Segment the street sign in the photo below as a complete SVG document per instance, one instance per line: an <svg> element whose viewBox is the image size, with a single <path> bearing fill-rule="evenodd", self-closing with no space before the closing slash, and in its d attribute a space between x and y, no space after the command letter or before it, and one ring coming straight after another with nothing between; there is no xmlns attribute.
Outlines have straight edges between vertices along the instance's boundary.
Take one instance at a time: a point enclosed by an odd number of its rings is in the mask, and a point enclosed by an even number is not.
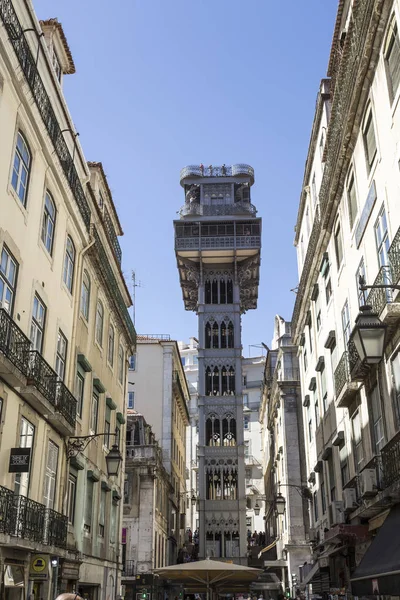
<svg viewBox="0 0 400 600"><path fill-rule="evenodd" d="M30 566L29 578L32 580L41 580L43 581L48 579L48 575L49 569L48 567L49 563L49 555L42 555L44 554L39 555L37 554L32 556Z"/></svg>
<svg viewBox="0 0 400 600"><path fill-rule="evenodd" d="M9 473L25 473L29 472L30 464L31 448L11 448L10 451L9 469Z"/></svg>

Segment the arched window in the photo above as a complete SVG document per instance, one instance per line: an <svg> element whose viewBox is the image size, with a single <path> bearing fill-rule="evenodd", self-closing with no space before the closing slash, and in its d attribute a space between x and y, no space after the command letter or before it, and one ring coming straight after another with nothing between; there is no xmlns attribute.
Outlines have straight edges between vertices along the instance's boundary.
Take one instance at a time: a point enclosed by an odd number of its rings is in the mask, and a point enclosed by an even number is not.
<svg viewBox="0 0 400 600"><path fill-rule="evenodd" d="M121 384L123 383L124 373L124 351L122 346L120 343L118 351L118 380Z"/></svg>
<svg viewBox="0 0 400 600"><path fill-rule="evenodd" d="M227 293L227 285L225 279L221 279L220 282L220 304L226 304L227 296L226 291Z"/></svg>
<svg viewBox="0 0 400 600"><path fill-rule="evenodd" d="M232 304L233 302L233 283L231 279L228 279L227 282L227 304Z"/></svg>
<svg viewBox="0 0 400 600"><path fill-rule="evenodd" d="M21 132L18 130L14 159L11 183L23 206L26 206L27 192L31 162L31 154L27 143Z"/></svg>
<svg viewBox="0 0 400 600"><path fill-rule="evenodd" d="M89 314L90 294L90 279L88 274L86 270L84 270L83 275L82 281L81 296L81 312L84 318L88 321Z"/></svg>
<svg viewBox="0 0 400 600"><path fill-rule="evenodd" d="M212 329L212 348L218 348L219 346L219 328L217 322L214 322Z"/></svg>
<svg viewBox="0 0 400 600"><path fill-rule="evenodd" d="M213 395L215 396L220 394L220 374L219 370L216 366L213 371L212 391Z"/></svg>
<svg viewBox="0 0 400 600"><path fill-rule="evenodd" d="M75 260L75 249L74 245L70 236L67 237L64 264L63 281L68 289L72 294L74 272Z"/></svg>
<svg viewBox="0 0 400 600"><path fill-rule="evenodd" d="M207 367L205 371L205 389L206 395L212 395L212 373L210 367Z"/></svg>
<svg viewBox="0 0 400 600"><path fill-rule="evenodd" d="M205 348L211 348L211 326L209 322L206 323L205 332Z"/></svg>
<svg viewBox="0 0 400 600"><path fill-rule="evenodd" d="M109 325L108 340L107 357L109 365L113 367L114 361L114 349L115 333L114 328L112 324Z"/></svg>
<svg viewBox="0 0 400 600"><path fill-rule="evenodd" d="M211 414L206 421L206 445L211 446L221 446L221 440L220 421L215 414Z"/></svg>
<svg viewBox="0 0 400 600"><path fill-rule="evenodd" d="M223 419L222 425L222 429L223 445L226 446L236 446L236 421L231 415L227 415L227 417Z"/></svg>
<svg viewBox="0 0 400 600"><path fill-rule="evenodd" d="M103 337L104 315L104 308L102 302L98 300L96 309L96 313L95 334L97 343L102 347L103 341Z"/></svg>
<svg viewBox="0 0 400 600"><path fill-rule="evenodd" d="M54 202L49 192L46 190L42 222L41 239L49 254L52 254L56 216L56 210Z"/></svg>
<svg viewBox="0 0 400 600"><path fill-rule="evenodd" d="M214 279L212 283L212 298L211 303L214 304L218 304L218 280L216 279Z"/></svg>
<svg viewBox="0 0 400 600"><path fill-rule="evenodd" d="M206 280L205 285L205 303L207 304L211 304L211 298L212 300L211 291L211 282L210 280Z"/></svg>
<svg viewBox="0 0 400 600"><path fill-rule="evenodd" d="M230 348L234 348L234 330L233 323L230 321L228 325L227 336L227 347Z"/></svg>
<svg viewBox="0 0 400 600"><path fill-rule="evenodd" d="M230 395L231 394L235 394L235 372L232 366L231 368L230 366L229 371L228 387Z"/></svg>
<svg viewBox="0 0 400 600"><path fill-rule="evenodd" d="M221 387L222 391L222 395L227 395L228 393L228 372L226 367L224 365L222 368Z"/></svg>
<svg viewBox="0 0 400 600"><path fill-rule="evenodd" d="M221 338L220 347L223 348L227 348L227 331L225 321L222 321L221 326Z"/></svg>

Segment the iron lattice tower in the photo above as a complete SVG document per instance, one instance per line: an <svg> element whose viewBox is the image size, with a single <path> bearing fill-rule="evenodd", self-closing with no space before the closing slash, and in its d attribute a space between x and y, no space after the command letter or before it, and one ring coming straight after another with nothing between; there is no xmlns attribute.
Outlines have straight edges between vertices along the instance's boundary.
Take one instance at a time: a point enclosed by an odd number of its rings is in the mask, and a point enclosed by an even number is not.
<svg viewBox="0 0 400 600"><path fill-rule="evenodd" d="M261 241L261 219L256 217L256 210L250 199L250 191L254 181L254 170L247 164L217 167L189 166L181 170L180 182L185 192L185 203L180 212L180 220L174 221L175 235L175 248L185 309L195 311L198 316L198 378L199 445L198 450L199 539L199 556L228 558L238 562L247 563L245 468L244 455L242 378L241 314L257 306Z"/></svg>

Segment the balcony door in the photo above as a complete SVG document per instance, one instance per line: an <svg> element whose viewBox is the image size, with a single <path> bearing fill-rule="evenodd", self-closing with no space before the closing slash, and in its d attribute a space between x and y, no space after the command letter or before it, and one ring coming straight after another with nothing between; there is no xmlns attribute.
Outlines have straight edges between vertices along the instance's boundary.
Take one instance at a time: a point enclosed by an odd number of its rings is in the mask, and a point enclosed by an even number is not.
<svg viewBox="0 0 400 600"><path fill-rule="evenodd" d="M50 440L49 439L48 444L47 460L44 484L43 503L48 508L53 509L55 501L55 495L57 474L58 456L59 447Z"/></svg>
<svg viewBox="0 0 400 600"><path fill-rule="evenodd" d="M33 448L34 436L35 428L28 420L21 416L19 448ZM14 492L17 495L28 496L29 489L30 473L17 473L15 477ZM31 468L32 460L32 454L31 457L30 466Z"/></svg>

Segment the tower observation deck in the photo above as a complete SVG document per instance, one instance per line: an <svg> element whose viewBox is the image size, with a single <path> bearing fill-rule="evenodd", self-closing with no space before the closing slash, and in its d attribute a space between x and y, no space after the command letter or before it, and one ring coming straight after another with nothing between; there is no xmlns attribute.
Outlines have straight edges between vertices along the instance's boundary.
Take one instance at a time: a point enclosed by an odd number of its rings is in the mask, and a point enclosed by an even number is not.
<svg viewBox="0 0 400 600"><path fill-rule="evenodd" d="M257 306L261 241L261 221L251 200L251 188L254 182L254 170L244 163L228 166L188 166L182 169L179 179L185 193L185 202L180 211L180 219L174 221L175 237L175 249L185 309L195 311L198 316L198 392L199 432L198 461L199 527L199 557L218 557L247 565L247 544L242 379L241 314Z"/></svg>

